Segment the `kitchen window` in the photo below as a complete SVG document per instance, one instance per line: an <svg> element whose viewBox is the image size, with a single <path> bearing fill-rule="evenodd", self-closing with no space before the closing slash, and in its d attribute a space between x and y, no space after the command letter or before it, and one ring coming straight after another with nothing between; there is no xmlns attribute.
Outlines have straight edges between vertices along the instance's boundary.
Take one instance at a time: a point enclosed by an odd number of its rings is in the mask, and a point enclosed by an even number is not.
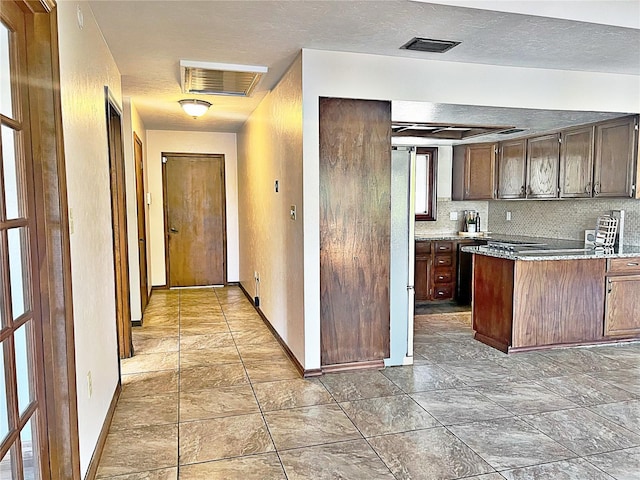
<svg viewBox="0 0 640 480"><path fill-rule="evenodd" d="M422 221L436 221L436 189L437 167L437 148L425 147L418 147L416 150L416 178L415 201L415 219Z"/></svg>

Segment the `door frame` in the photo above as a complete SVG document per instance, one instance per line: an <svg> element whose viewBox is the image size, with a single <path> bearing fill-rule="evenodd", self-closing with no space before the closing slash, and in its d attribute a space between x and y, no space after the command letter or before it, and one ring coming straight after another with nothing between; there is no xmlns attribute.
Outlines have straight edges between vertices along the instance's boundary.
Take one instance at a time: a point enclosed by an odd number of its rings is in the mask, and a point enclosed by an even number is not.
<svg viewBox="0 0 640 480"><path fill-rule="evenodd" d="M146 220L146 207L144 185L144 154L142 142L136 133L133 131L136 192L137 220L138 234L138 255L140 275L139 281L140 285L141 305L141 313L144 317L144 311L148 302L149 294L148 282L147 249ZM140 157L138 157L136 145L140 147ZM144 258L140 255L140 251L144 252Z"/></svg>
<svg viewBox="0 0 640 480"><path fill-rule="evenodd" d="M204 154L194 153L187 153L161 152L162 178L163 213L164 231L165 277L165 285L161 288L171 288L170 283L169 239L169 233L167 199L167 181L166 166L167 156L188 158L199 157L218 157L222 159L222 174L223 180L222 184L224 201L223 204L223 256L224 266L223 271L224 283L226 286L228 278L227 271L228 267L227 248L227 216L226 207L227 203L226 190L226 158L224 154L202 153Z"/></svg>
<svg viewBox="0 0 640 480"><path fill-rule="evenodd" d="M133 354L131 321L129 271L128 242L126 208L126 195L124 153L122 130L122 112L109 88L105 86L105 105L108 146L111 208L113 232L113 248L116 318L118 347L119 358L130 358Z"/></svg>
<svg viewBox="0 0 640 480"><path fill-rule="evenodd" d="M45 391L45 407L43 413L47 430L41 433L47 440L49 452L49 466L44 479L67 478L80 478L80 466L75 352L69 232L69 221L60 92L59 53L56 4L54 0L14 0L26 14L27 55L28 81L25 86L29 94L29 110L31 129L32 172L35 189L35 211L38 264L37 277L32 280L40 287L40 310L44 356L43 372Z"/></svg>

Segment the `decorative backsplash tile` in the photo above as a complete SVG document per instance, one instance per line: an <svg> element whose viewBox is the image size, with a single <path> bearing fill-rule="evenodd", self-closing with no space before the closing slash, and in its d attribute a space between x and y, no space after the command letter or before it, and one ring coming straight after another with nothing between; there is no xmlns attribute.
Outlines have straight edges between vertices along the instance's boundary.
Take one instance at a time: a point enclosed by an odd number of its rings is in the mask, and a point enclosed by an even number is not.
<svg viewBox="0 0 640 480"><path fill-rule="evenodd" d="M595 229L597 217L608 212L613 209L625 209L625 222L624 243L628 245L640 245L640 200L630 199L592 199L588 200L520 201L489 201L489 230L494 233L557 238L577 240L584 240L584 229ZM511 212L511 221L506 221L506 215L507 211Z"/></svg>
<svg viewBox="0 0 640 480"><path fill-rule="evenodd" d="M453 201L449 198L437 198L437 210L436 221L416 221L415 226L415 234L428 234L451 233L460 231L463 227L463 212L466 210L475 210L479 212L481 223L481 231L487 231L487 223L489 211L489 201ZM458 211L458 220L450 220L450 212Z"/></svg>
<svg viewBox="0 0 640 480"><path fill-rule="evenodd" d="M595 228L597 217L614 209L625 209L625 244L640 246L640 200L630 199L609 199L533 201L452 201L447 198L437 198L437 221L416 221L415 226L415 234L428 234L451 233L462 230L463 210L477 210L481 218L481 230L501 234L506 234L578 240L584 240L584 230ZM458 211L458 220L453 221L448 218L451 211ZM506 211L511 212L511 221L506 221Z"/></svg>

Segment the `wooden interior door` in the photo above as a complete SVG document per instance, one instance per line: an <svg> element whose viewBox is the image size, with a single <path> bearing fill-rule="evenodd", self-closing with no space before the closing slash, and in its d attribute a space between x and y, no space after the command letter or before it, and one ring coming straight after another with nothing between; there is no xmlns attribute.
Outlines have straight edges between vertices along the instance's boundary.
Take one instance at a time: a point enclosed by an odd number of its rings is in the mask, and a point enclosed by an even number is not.
<svg viewBox="0 0 640 480"><path fill-rule="evenodd" d="M226 221L224 155L164 154L163 162L165 217L168 287L216 285L226 284Z"/></svg>
<svg viewBox="0 0 640 480"><path fill-rule="evenodd" d="M130 298L128 256L128 242L126 216L126 206L124 160L122 137L122 129L121 114L111 99L108 91L105 87L106 97L107 122L110 168L111 204L113 231L114 269L116 301L116 317L119 353L120 358L130 358L133 354L131 323Z"/></svg>
<svg viewBox="0 0 640 480"><path fill-rule="evenodd" d="M44 384L44 359L42 339L42 316L40 308L39 267L38 245L35 206L34 164L31 152L29 101L26 85L19 83L26 71L26 25L24 12L14 2L2 2L0 15L0 283L0 479L37 479L50 477L49 465Z"/></svg>
<svg viewBox="0 0 640 480"><path fill-rule="evenodd" d="M144 163L143 158L143 147L140 139L134 132L134 157L136 176L136 193L137 215L138 248L140 283L141 311L144 313L148 300L148 283L147 260L146 223L146 207L144 185L143 167Z"/></svg>
<svg viewBox="0 0 640 480"><path fill-rule="evenodd" d="M320 102L320 240L321 364L325 366L381 360L389 356L390 343L390 262L391 102L322 98Z"/></svg>

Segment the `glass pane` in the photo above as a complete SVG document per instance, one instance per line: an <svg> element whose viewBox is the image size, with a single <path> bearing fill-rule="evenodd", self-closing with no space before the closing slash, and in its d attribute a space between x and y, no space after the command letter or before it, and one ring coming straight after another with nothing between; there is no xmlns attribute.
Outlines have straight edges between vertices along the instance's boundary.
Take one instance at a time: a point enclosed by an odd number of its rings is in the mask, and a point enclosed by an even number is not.
<svg viewBox="0 0 640 480"><path fill-rule="evenodd" d="M0 442L3 441L9 432L7 399L6 390L5 373L6 371L4 367L4 351L7 342L5 340L0 346Z"/></svg>
<svg viewBox="0 0 640 480"><path fill-rule="evenodd" d="M24 247L27 246L26 229L22 227L8 230L9 270L11 293L13 320L24 314L29 307L29 293L25 287L26 283L26 261L28 253Z"/></svg>
<svg viewBox="0 0 640 480"><path fill-rule="evenodd" d="M8 117L13 117L12 102L12 95L10 73L9 39L10 35L10 32L4 23L0 22L0 113L1 113Z"/></svg>
<svg viewBox="0 0 640 480"><path fill-rule="evenodd" d="M18 329L14 334L15 355L18 398L18 404L20 415L22 415L31 402L32 398L32 392L30 387L30 383L32 364L30 360L31 330L30 326L32 322L30 321Z"/></svg>
<svg viewBox="0 0 640 480"><path fill-rule="evenodd" d="M37 440L36 426L37 422L33 421L35 417L32 417L22 430L20 435L22 448L22 452L23 472L25 480L36 480L40 478L38 473L36 452L34 450Z"/></svg>
<svg viewBox="0 0 640 480"><path fill-rule="evenodd" d="M416 165L415 188L415 214L421 214L428 213L427 210L428 166L427 155L416 155Z"/></svg>
<svg viewBox="0 0 640 480"><path fill-rule="evenodd" d="M13 474L15 469L14 468L13 461L14 453L13 455L14 448L13 450L13 446L6 454L4 458L0 462L0 480L13 480L18 477Z"/></svg>
<svg viewBox="0 0 640 480"><path fill-rule="evenodd" d="M23 189L23 179L19 177L21 159L18 155L18 151L16 147L19 141L19 133L15 131L4 124L1 128L2 132L2 149L3 171L5 186L5 210L7 219L14 219L26 216L22 207L23 203L21 200Z"/></svg>

